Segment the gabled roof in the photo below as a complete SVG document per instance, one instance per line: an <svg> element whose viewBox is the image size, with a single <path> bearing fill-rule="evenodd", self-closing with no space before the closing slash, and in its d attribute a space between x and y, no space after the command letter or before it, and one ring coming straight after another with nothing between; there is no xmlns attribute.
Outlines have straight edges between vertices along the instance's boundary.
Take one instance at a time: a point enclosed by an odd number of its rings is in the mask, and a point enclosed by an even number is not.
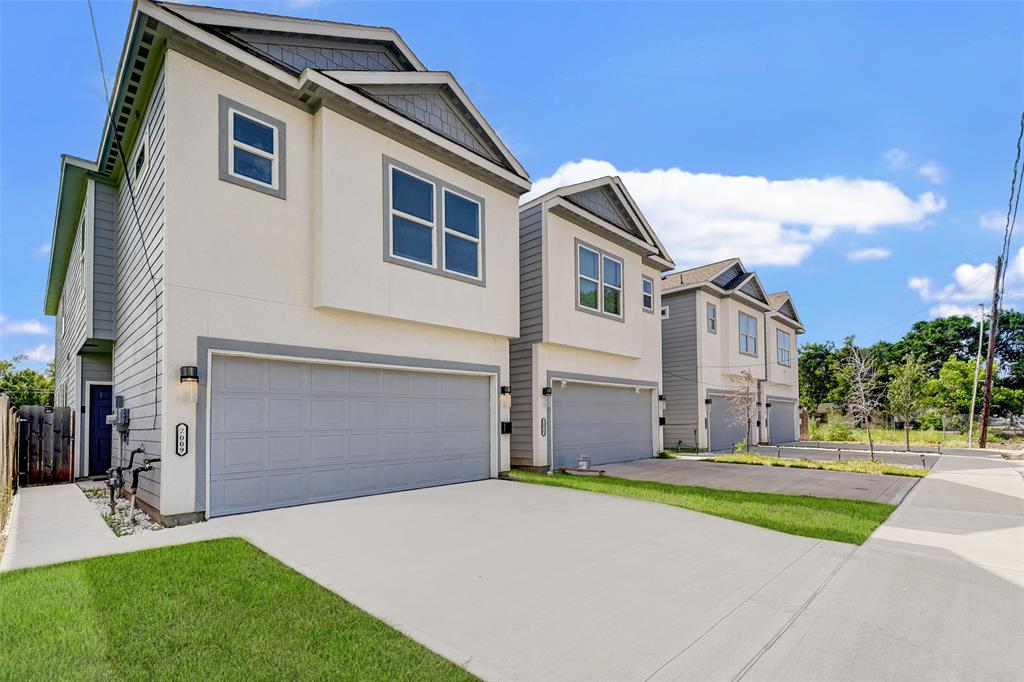
<svg viewBox="0 0 1024 682"><path fill-rule="evenodd" d="M50 258L44 302L44 313L48 315L56 315L65 280L67 268L70 258L85 196L88 177L97 171L95 163L68 155L62 155L58 197L51 244Z"/></svg>
<svg viewBox="0 0 1024 682"><path fill-rule="evenodd" d="M538 205L544 205L550 210L588 229L641 253L647 263L661 270L673 268L675 263L618 176L605 176L599 178L554 189L523 204L520 208L521 212Z"/></svg>
<svg viewBox="0 0 1024 682"><path fill-rule="evenodd" d="M794 323L800 333L804 331L803 325L790 295L787 291L783 290L768 295L768 301L772 311L786 318Z"/></svg>
<svg viewBox="0 0 1024 682"><path fill-rule="evenodd" d="M738 257L728 259L663 276L661 285L663 294L685 289L702 288L724 296L742 295L748 303L767 311L770 306L762 284L756 272L748 271Z"/></svg>
<svg viewBox="0 0 1024 682"><path fill-rule="evenodd" d="M705 282L709 282L728 269L733 265L740 262L738 258L732 258L666 275L662 279L662 290Z"/></svg>

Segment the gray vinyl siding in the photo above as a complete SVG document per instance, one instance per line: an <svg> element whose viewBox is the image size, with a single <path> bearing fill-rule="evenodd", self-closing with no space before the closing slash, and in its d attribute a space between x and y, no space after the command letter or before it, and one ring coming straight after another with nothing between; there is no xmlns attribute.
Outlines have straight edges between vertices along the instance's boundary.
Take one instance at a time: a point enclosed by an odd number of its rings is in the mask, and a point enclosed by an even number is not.
<svg viewBox="0 0 1024 682"><path fill-rule="evenodd" d="M90 227L91 202L87 194L83 207L67 267L67 271L57 311L55 347L55 389L54 404L58 406L68 406L77 410L80 402L77 387L81 384L78 374L77 354L87 339L87 313L84 271L82 260L84 238Z"/></svg>
<svg viewBox="0 0 1024 682"><path fill-rule="evenodd" d="M141 179L132 182L138 216L133 209L127 182L122 175L119 187L116 244L116 341L114 346L112 372L114 396L122 396L126 407L130 410L130 437L122 448L125 463L131 449L144 444L147 457L161 457L161 364L163 360L163 258L164 236L164 72L160 71L142 125L142 131L136 140L148 139L146 169ZM140 481L139 498L159 509L159 464L152 471L143 473ZM116 443L111 458L118 460L120 447ZM134 148L127 158L134 158Z"/></svg>
<svg viewBox="0 0 1024 682"><path fill-rule="evenodd" d="M698 428L697 342L698 324L696 291L689 291L662 296L662 307L669 307L669 316L662 319L663 390L667 399L665 410L666 424L664 428L664 447L674 447L681 441L684 446L692 446L694 442L694 430Z"/></svg>
<svg viewBox="0 0 1024 682"><path fill-rule="evenodd" d="M116 257L117 209L118 203L117 188L96 182L95 186L93 222L93 280L92 337L102 339L115 339Z"/></svg>
<svg viewBox="0 0 1024 682"><path fill-rule="evenodd" d="M543 225L542 206L537 205L520 214L520 337L510 342L510 385L512 389L511 420L513 424L510 453L512 464L528 466L533 464L533 402L534 396L532 353L533 345L543 339Z"/></svg>

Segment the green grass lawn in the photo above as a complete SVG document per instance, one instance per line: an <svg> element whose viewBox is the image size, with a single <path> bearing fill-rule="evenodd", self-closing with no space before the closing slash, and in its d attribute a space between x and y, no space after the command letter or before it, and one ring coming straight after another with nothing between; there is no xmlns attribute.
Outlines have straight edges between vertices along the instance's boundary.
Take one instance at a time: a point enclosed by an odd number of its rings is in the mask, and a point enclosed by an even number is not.
<svg viewBox="0 0 1024 682"><path fill-rule="evenodd" d="M513 469L509 478L522 482L576 489L662 503L722 517L795 535L860 544L889 516L896 506L881 503L768 493L741 492L608 477L537 473Z"/></svg>
<svg viewBox="0 0 1024 682"><path fill-rule="evenodd" d="M101 680L247 680L312 679L381 680L472 680L472 675L240 539L224 539L67 563L0 574L0 679L37 680L68 679Z"/></svg>
<svg viewBox="0 0 1024 682"><path fill-rule="evenodd" d="M917 477L924 477L927 473L927 469L920 467L915 467L874 462L869 459L858 459L842 461L823 461L803 459L790 459L754 454L736 454L713 457L710 461L725 463L746 464L811 469L873 474L880 474Z"/></svg>

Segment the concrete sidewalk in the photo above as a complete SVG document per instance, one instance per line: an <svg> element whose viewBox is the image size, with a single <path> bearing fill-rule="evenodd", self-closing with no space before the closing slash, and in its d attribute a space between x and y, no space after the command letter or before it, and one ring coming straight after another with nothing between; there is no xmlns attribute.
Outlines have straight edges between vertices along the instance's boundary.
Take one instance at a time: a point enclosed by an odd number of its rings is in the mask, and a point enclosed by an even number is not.
<svg viewBox="0 0 1024 682"><path fill-rule="evenodd" d="M897 505L920 479L914 477L838 472L820 470L711 462L699 460L665 459L647 459L601 466L608 476L718 489L800 495L881 502Z"/></svg>
<svg viewBox="0 0 1024 682"><path fill-rule="evenodd" d="M1021 680L1024 673L1024 466L989 453L958 451L963 454L945 454L874 536L853 554L768 646L738 672L737 680Z"/></svg>
<svg viewBox="0 0 1024 682"><path fill-rule="evenodd" d="M105 523L79 487L74 484L22 488L15 497L9 536L0 563L0 572L104 555L121 553L223 537L228 535L215 526L205 523L163 529L131 536L117 537Z"/></svg>

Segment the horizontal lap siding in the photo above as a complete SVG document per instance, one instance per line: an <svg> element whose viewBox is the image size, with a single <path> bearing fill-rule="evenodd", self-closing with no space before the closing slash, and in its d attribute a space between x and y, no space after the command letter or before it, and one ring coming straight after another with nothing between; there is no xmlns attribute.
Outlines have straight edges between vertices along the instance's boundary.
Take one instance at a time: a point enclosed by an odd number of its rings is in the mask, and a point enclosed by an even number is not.
<svg viewBox="0 0 1024 682"><path fill-rule="evenodd" d="M533 345L542 340L543 325L542 208L539 204L520 215L520 337L510 343L510 385L512 389L511 417L513 425L511 440L511 464L516 465L533 465L533 402L532 355Z"/></svg>
<svg viewBox="0 0 1024 682"><path fill-rule="evenodd" d="M146 457L161 457L161 363L163 359L163 265L164 219L164 76L162 71L154 87L136 144L146 141L146 166L137 182L133 177L134 209L127 180L122 178L117 197L115 343L113 354L113 381L115 395L123 397L125 407L130 409L130 441L123 446L122 461L126 463L130 450L143 444L146 449ZM152 471L141 474L138 494L141 499L159 509L160 483L160 468L158 463ZM134 173L135 147L128 156L130 173ZM114 461L120 457L115 446Z"/></svg>
<svg viewBox="0 0 1024 682"><path fill-rule="evenodd" d="M665 447L676 447L681 440L683 446L694 445L694 432L698 427L697 340L696 292L685 292L662 297L662 305L669 308L668 318L662 318L662 346L663 384L666 397L664 440Z"/></svg>
<svg viewBox="0 0 1024 682"><path fill-rule="evenodd" d="M117 256L116 247L118 197L117 188L96 182L94 199L95 207L93 218L93 328L92 337L102 339L115 339L115 305Z"/></svg>
<svg viewBox="0 0 1024 682"><path fill-rule="evenodd" d="M87 309L85 295L85 273L82 261L83 244L92 222L89 218L92 206L87 192L69 259L56 320L55 363L55 405L72 407L77 414L80 402L78 389L79 383L77 354L86 340Z"/></svg>

